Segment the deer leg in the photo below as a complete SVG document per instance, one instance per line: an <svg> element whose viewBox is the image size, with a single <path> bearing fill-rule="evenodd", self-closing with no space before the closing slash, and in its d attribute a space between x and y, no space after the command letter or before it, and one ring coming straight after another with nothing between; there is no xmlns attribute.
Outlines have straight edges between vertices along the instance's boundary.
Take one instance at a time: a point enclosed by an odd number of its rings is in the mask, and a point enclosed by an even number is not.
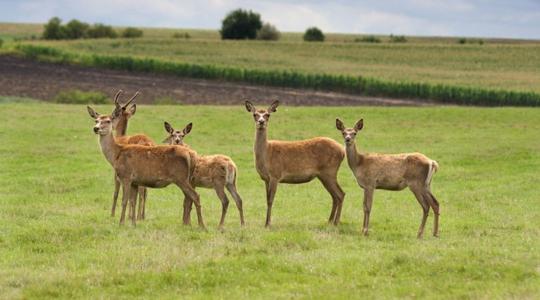
<svg viewBox="0 0 540 300"><path fill-rule="evenodd" d="M266 186L267 206L267 213L265 225L267 228L271 226L271 213L273 202L276 192L277 188L277 184L278 182L274 180L271 180L267 182L265 180Z"/></svg>
<svg viewBox="0 0 540 300"><path fill-rule="evenodd" d="M339 222L341 211L341 207L344 197L344 193L340 187L335 179L323 177L319 177L319 179L325 188L330 194L332 197L333 204L331 213L328 222L332 224L337 225Z"/></svg>
<svg viewBox="0 0 540 300"><path fill-rule="evenodd" d="M225 193L223 184L219 186L215 186L214 188L216 192L217 195L221 201L222 205L222 213L219 225L219 229L223 229L226 214L228 209L229 203L229 201Z"/></svg>
<svg viewBox="0 0 540 300"><path fill-rule="evenodd" d="M183 212L183 224L186 225L191 225L191 211L193 203L193 202L186 193L184 193Z"/></svg>
<svg viewBox="0 0 540 300"><path fill-rule="evenodd" d="M198 220L198 224L201 228L205 229L205 227L202 214L202 210L200 202L200 198L198 194L195 190L189 183L190 182L181 182L177 184L179 186L186 196L188 198L194 203L196 208Z"/></svg>
<svg viewBox="0 0 540 300"><path fill-rule="evenodd" d="M137 198L139 187L135 185L131 185L129 196L130 196L129 201L132 213L131 217L132 225L135 226L136 226L136 218L135 214L136 208Z"/></svg>
<svg viewBox="0 0 540 300"><path fill-rule="evenodd" d="M428 190L424 197L426 198L434 213L434 219L433 236L438 237L438 233L439 215L439 203L433 194Z"/></svg>
<svg viewBox="0 0 540 300"><path fill-rule="evenodd" d="M416 188L411 188L411 190L415 196L420 205L421 205L423 212L422 220L418 231L417 238L420 239L424 236L423 235L424 229L429 212L429 205L427 201L424 197L422 191Z"/></svg>
<svg viewBox="0 0 540 300"><path fill-rule="evenodd" d="M237 207L239 211L241 225L243 226L245 224L244 220L243 207L243 203L241 198L236 189L236 187L234 184L230 183L226 185L227 190L228 190L235 201Z"/></svg>
<svg viewBox="0 0 540 300"><path fill-rule="evenodd" d="M363 207L364 215L363 228L362 233L366 236L368 235L369 221L372 204L373 200L373 196L374 190L372 189L365 188L364 191L364 196Z"/></svg>
<svg viewBox="0 0 540 300"><path fill-rule="evenodd" d="M120 185L121 185L120 181L117 176L117 175L115 171L114 177L115 187L113 197L113 201L111 211L111 217L114 217L115 215L115 210L117 205L117 201L119 193Z"/></svg>
<svg viewBox="0 0 540 300"><path fill-rule="evenodd" d="M141 220L143 219L142 215L142 211L145 203L144 198L145 191L145 187L140 186L138 189L139 202L137 210L137 220Z"/></svg>
<svg viewBox="0 0 540 300"><path fill-rule="evenodd" d="M122 182L122 208L120 220L120 225L123 225L125 220L126 207L128 202L130 198L131 184L130 182Z"/></svg>
<svg viewBox="0 0 540 300"><path fill-rule="evenodd" d="M148 189L146 188L144 188L144 197L142 209L142 218L144 221L145 217L145 210L147 197Z"/></svg>

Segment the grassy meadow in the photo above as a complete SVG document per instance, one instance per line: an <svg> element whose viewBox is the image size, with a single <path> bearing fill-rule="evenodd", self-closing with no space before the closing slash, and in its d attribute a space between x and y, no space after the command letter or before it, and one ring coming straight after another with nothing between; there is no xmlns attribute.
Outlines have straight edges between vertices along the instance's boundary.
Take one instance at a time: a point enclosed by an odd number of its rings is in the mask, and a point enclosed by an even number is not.
<svg viewBox="0 0 540 300"><path fill-rule="evenodd" d="M335 227L326 225L331 206L330 197L317 181L302 185L280 185L275 199L272 230L263 228L266 209L264 184L257 176L253 160L254 125L251 117L242 106L139 106L128 130L129 134L143 132L160 142L165 136L164 119L178 128L193 120L194 128L185 141L202 154L223 153L232 157L239 168L238 189L244 200L247 225L240 229L237 210L231 202L224 232L216 230L222 206L212 190L199 189L207 231L181 225L181 192L175 187L149 191L146 221L130 226L118 227L118 218L109 217L113 187L112 170L102 155L92 129L93 123L83 105L65 105L1 98L0 149L0 298L279 298L482 298L540 298L540 204L538 194L540 175L540 117L538 109L437 107L411 108L359 107L280 107L270 120L269 138L292 140L326 135L342 142L333 122L338 115L349 126L360 117L364 118L365 126L357 141L360 150L386 153L420 151L439 162L441 167L433 180L432 190L441 203L441 238L431 237L432 215L428 220L426 236L422 241L415 238L421 218L420 206L409 191L396 192L376 191L372 212L369 237L361 237L362 193L344 161L338 178L346 193L341 225ZM97 112L108 113L113 105L95 106Z"/></svg>

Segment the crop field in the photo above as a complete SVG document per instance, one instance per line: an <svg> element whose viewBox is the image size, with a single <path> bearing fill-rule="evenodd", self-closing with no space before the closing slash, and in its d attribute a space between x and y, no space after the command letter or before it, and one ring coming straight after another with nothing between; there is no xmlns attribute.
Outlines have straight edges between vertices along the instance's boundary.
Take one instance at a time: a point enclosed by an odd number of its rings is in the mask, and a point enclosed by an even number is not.
<svg viewBox="0 0 540 300"><path fill-rule="evenodd" d="M86 54L128 56L138 58L152 58L165 61L239 68L254 70L285 71L293 70L301 73L360 76L364 76L391 81L412 82L421 82L462 86L476 88L505 89L517 91L531 91L540 92L540 43L524 45L518 44L501 45L415 44L308 43L294 42L276 42L203 40L179 40L165 39L121 40L95 40L52 42L39 42L39 45L48 46L63 50L69 53Z"/></svg>
<svg viewBox="0 0 540 300"><path fill-rule="evenodd" d="M238 189L243 198L247 225L241 229L235 205L230 205L224 233L216 229L222 206L212 190L199 189L207 231L181 225L181 192L175 187L149 191L146 219L135 226L118 226L118 218L109 217L113 187L112 170L102 155L92 128L93 124L83 105L62 105L0 97L0 165L0 298L329 298L529 298L540 297L540 204L538 194L540 175L540 116L535 108L472 108L450 107L395 108L373 107L280 107L270 120L268 138L288 140L327 136L342 142L334 120L339 116L348 126L361 117L366 124L357 141L359 150L388 153L420 151L439 162L441 167L433 179L432 190L441 203L441 235L438 239L429 235L433 220L430 214L423 241L415 238L422 210L410 192L375 191L369 237L361 236L362 194L345 162L341 166L339 181L346 193L341 224L337 227L326 225L331 206L330 197L317 181L301 185L280 185L275 198L272 229L263 228L266 209L264 185L254 170L253 146L255 130L251 115L241 106L139 106L127 133L146 133L158 142L165 138L164 119L179 128L192 121L195 127L185 141L201 154L223 153L232 157L239 168ZM109 113L113 105L95 106L98 112Z"/></svg>

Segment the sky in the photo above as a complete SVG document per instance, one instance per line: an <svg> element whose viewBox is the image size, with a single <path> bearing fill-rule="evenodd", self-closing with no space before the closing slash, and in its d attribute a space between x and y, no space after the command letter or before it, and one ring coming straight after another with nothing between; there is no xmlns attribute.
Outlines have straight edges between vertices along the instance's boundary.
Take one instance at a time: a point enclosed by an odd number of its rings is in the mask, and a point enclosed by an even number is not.
<svg viewBox="0 0 540 300"><path fill-rule="evenodd" d="M230 11L238 8L249 9L261 14L263 21L271 23L282 31L303 32L307 27L316 26L327 32L437 36L494 37L540 39L540 0L400 0L365 0L309 1L261 0L255 1L237 0L88 0L0 0L0 22L20 22L43 23L55 15L66 21L74 18L90 23L97 22L120 26L218 29L224 16Z"/></svg>

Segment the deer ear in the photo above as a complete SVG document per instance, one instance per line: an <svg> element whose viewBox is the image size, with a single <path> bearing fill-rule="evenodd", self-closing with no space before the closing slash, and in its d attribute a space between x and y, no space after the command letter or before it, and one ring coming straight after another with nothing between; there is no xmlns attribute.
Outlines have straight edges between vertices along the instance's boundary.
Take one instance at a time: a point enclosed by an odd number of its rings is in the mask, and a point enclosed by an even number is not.
<svg viewBox="0 0 540 300"><path fill-rule="evenodd" d="M99 117L99 113L98 113L93 109L89 106L87 106L87 110L89 114L93 119L97 119Z"/></svg>
<svg viewBox="0 0 540 300"><path fill-rule="evenodd" d="M249 101L245 101L245 105L246 109L248 112L251 112L255 111L255 108L253 104Z"/></svg>
<svg viewBox="0 0 540 300"><path fill-rule="evenodd" d="M268 109L268 111L272 112L276 112L277 111L277 107L278 107L280 103L279 100L275 100L270 106Z"/></svg>
<svg viewBox="0 0 540 300"><path fill-rule="evenodd" d="M184 135L187 135L191 131L193 124L190 122L183 130Z"/></svg>
<svg viewBox="0 0 540 300"><path fill-rule="evenodd" d="M164 122L164 127L167 132L171 134L175 131L174 130L172 126L167 122Z"/></svg>
<svg viewBox="0 0 540 300"><path fill-rule="evenodd" d="M131 115L134 115L136 112L136 104L132 104L128 109L128 113Z"/></svg>
<svg viewBox="0 0 540 300"><path fill-rule="evenodd" d="M360 131L363 127L363 119L360 119L355 125L354 129L357 131Z"/></svg>
<svg viewBox="0 0 540 300"><path fill-rule="evenodd" d="M346 128L345 127L342 121L338 118L336 118L336 128L341 131L342 131Z"/></svg>

